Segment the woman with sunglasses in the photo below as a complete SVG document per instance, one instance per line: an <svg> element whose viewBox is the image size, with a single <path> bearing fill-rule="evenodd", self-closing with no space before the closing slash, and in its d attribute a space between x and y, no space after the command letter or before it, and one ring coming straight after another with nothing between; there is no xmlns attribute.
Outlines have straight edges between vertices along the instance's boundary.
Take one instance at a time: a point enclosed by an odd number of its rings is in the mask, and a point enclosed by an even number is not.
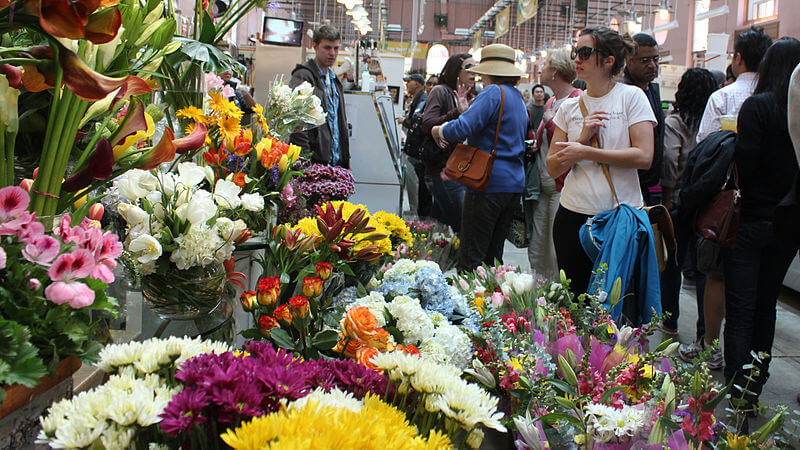
<svg viewBox="0 0 800 450"><path fill-rule="evenodd" d="M464 187L455 181L443 180L441 176L446 161L457 143L453 143L445 149L440 149L434 139L430 134L433 127L458 118L460 114L467 110L473 96L475 76L468 70L475 65L475 60L468 54L457 54L450 57L443 68L439 78L439 84L430 91L424 108L421 129L427 137L423 144L422 159L425 165L425 181L433 200L431 215L436 219L449 226L456 232L460 230L464 191Z"/></svg>
<svg viewBox="0 0 800 450"><path fill-rule="evenodd" d="M582 96L565 100L556 114L554 121L556 126L547 160L548 172L554 179L569 170L561 194L560 205L554 221L554 242L559 265L571 280L575 293L586 292L593 268L593 263L584 251L579 238L579 228L592 216L618 206L601 164L608 164L611 181L619 201L637 209L644 205L637 170L650 168L653 156L653 128L656 122L652 109L642 89L616 82L628 56L634 53L635 45L631 38L606 27L582 29L573 54L578 77L587 83L587 90ZM585 118L580 105L581 99L587 110ZM596 136L598 147L591 145Z"/></svg>

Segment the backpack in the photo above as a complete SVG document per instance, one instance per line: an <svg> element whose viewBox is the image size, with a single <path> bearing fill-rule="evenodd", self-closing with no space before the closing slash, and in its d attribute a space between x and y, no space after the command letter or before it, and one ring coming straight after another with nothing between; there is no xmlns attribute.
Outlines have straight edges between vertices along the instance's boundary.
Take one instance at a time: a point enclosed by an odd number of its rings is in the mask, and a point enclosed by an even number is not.
<svg viewBox="0 0 800 450"><path fill-rule="evenodd" d="M412 112L411 125L407 132L405 144L402 149L402 152L413 158L420 159L423 142L425 136L421 129L424 105L425 105L425 100L421 100L418 105L415 111Z"/></svg>

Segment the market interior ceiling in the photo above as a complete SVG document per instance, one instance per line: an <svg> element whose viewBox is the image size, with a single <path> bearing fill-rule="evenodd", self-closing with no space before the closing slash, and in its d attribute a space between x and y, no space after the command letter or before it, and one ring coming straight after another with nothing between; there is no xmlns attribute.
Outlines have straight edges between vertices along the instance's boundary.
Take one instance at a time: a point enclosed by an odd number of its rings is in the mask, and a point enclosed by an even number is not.
<svg viewBox="0 0 800 450"><path fill-rule="evenodd" d="M654 14L660 8L665 6L673 11L677 0L539 0L537 16L518 25L516 14L518 0L363 0L362 6L366 11L372 30L363 35L351 22L352 17L347 15L345 5L334 0L297 0L289 2L271 2L267 8L267 15L279 15L303 20L308 28L312 28L327 20L343 32L345 40L364 38L379 40L381 36L381 23L387 40L410 41L416 26L418 42L440 42L457 47L468 48L472 46L472 31L481 30L483 36L482 45L494 42L501 42L526 51L533 51L568 43L573 39L576 31L586 26L620 24L632 18L641 22L642 29L652 28ZM494 40L494 22L480 19L492 18L506 7L511 7L510 22L510 31L499 39ZM423 20L415 20L413 11L422 11L416 15Z"/></svg>

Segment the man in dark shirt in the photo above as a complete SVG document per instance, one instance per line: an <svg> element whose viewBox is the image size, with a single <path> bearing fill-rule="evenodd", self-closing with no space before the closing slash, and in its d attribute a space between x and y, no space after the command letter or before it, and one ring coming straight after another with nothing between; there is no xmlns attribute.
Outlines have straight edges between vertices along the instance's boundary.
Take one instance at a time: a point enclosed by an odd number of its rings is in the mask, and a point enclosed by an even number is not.
<svg viewBox="0 0 800 450"><path fill-rule="evenodd" d="M658 76L658 64L659 60L658 45L652 36L642 33L638 33L632 37L637 44L637 50L626 62L624 82L628 84L637 86L643 90L647 97L657 120L657 124L654 130L654 152L651 168L644 170L639 170L639 176L642 192L646 205L653 205L661 203L660 175L664 149L664 115L661 107L660 90L658 85L651 82Z"/></svg>
<svg viewBox="0 0 800 450"><path fill-rule="evenodd" d="M414 176L408 176L409 199L412 212L416 206L416 212L421 218L430 216L432 201L431 195L424 181L424 165L418 158L418 147L422 145L421 136L421 130L414 131L414 127L419 128L421 120L422 110L427 99L427 94L425 90L425 80L422 75L416 73L408 75L404 78L407 94L414 96L407 109L405 117L397 119L408 132L406 145L404 149L409 165L413 166Z"/></svg>
<svg viewBox="0 0 800 450"><path fill-rule="evenodd" d="M421 74L414 73L403 78L406 83L406 92L413 97L406 112L406 115L401 124L407 129L411 129L411 120L417 111L420 102L425 101L427 97L424 87L425 81Z"/></svg>

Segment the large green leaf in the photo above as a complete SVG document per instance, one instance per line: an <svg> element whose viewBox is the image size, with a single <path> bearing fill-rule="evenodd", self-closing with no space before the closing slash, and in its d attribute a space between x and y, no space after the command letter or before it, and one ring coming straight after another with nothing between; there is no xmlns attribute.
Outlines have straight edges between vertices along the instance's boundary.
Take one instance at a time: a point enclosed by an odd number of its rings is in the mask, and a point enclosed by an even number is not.
<svg viewBox="0 0 800 450"><path fill-rule="evenodd" d="M213 44L216 33L216 29L213 20L207 11L203 11L203 15L199 39L200 42L207 44Z"/></svg>
<svg viewBox="0 0 800 450"><path fill-rule="evenodd" d="M328 350L334 347L334 346L338 341L338 333L333 330L325 330L316 334L311 341L311 344L315 347L320 350Z"/></svg>
<svg viewBox="0 0 800 450"><path fill-rule="evenodd" d="M276 344L280 347L289 350L295 350L295 346L289 334L284 330L280 328L273 328L270 332L270 337L273 341Z"/></svg>

